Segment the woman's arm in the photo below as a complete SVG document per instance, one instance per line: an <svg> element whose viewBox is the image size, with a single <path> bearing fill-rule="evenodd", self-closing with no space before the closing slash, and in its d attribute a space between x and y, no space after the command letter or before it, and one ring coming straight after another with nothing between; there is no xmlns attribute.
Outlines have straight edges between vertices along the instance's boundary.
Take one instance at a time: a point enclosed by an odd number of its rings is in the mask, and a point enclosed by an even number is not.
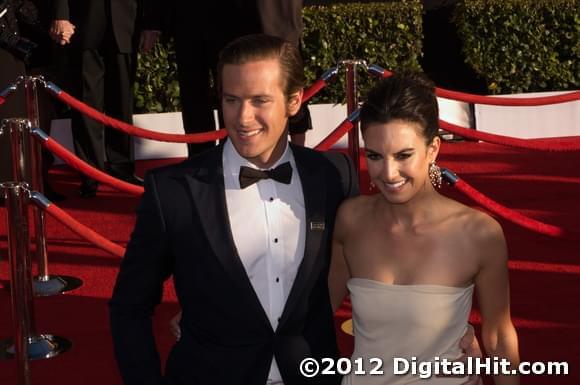
<svg viewBox="0 0 580 385"><path fill-rule="evenodd" d="M517 334L511 320L510 312L508 268L507 263L508 258L506 242L500 224L486 215L477 226L477 242L481 255L480 269L475 279L476 289L480 309L482 317L482 341L488 356L508 359L510 363L510 369L516 369L519 362L519 356ZM519 384L519 377L515 375L503 375L494 377L496 385Z"/></svg>
<svg viewBox="0 0 580 385"><path fill-rule="evenodd" d="M344 254L344 243L345 239L348 215L347 211L348 201L345 201L339 208L336 216L336 220L333 234L331 260L328 281L330 296L333 313L335 313L341 305L347 292L346 284L351 275Z"/></svg>

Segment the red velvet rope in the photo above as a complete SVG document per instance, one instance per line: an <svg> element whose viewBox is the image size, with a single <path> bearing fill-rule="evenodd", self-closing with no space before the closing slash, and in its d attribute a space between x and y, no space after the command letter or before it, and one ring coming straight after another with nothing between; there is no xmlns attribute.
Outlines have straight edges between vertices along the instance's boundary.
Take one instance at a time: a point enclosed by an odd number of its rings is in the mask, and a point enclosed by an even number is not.
<svg viewBox="0 0 580 385"><path fill-rule="evenodd" d="M162 133L142 128L114 119L87 105L72 96L64 91L55 92L52 88L49 88L58 99L91 118L106 125L120 130L130 135L148 139L167 142L186 143L199 143L213 141L225 138L228 135L225 129L207 132L192 134L172 134ZM310 87L304 92L303 103L307 101L327 85L324 80L319 79Z"/></svg>
<svg viewBox="0 0 580 385"><path fill-rule="evenodd" d="M79 101L64 91L55 94L58 98L72 107L94 119L109 126L120 129L128 134L153 140L183 143L195 143L215 140L224 138L228 135L224 129L212 132L193 134L165 134L140 128L112 118ZM480 140L492 143L533 150L562 152L580 150L580 141L574 141L570 139L528 140L492 134L464 128L444 121L440 121L442 128L448 131L470 139ZM326 82L320 79L307 90L309 98L325 86ZM319 144L316 148L329 148L341 138L336 138L336 131L328 135L336 140L328 146L327 139ZM353 126L348 126L345 133Z"/></svg>
<svg viewBox="0 0 580 385"><path fill-rule="evenodd" d="M332 132L316 146L314 148L315 150L322 151L327 151L345 135L349 131L355 126L350 120L346 119Z"/></svg>
<svg viewBox="0 0 580 385"><path fill-rule="evenodd" d="M491 212L517 225L534 232L552 237L573 240L580 240L580 232L576 231L571 231L552 225L541 222L523 215L500 204L478 191L461 179L459 179L454 185L457 189L479 204L487 209Z"/></svg>
<svg viewBox="0 0 580 385"><path fill-rule="evenodd" d="M539 97L524 97L520 98L502 97L470 94L436 87L436 95L445 98L469 103L502 106L538 106L563 103L580 100L580 91L576 91L559 95ZM390 77L393 73L387 70L383 70L382 77Z"/></svg>
<svg viewBox="0 0 580 385"><path fill-rule="evenodd" d="M119 257L123 257L126 249L100 235L90 228L77 221L67 213L52 203L50 203L45 209L45 211L71 230L78 235L101 249Z"/></svg>
<svg viewBox="0 0 580 385"><path fill-rule="evenodd" d="M323 79L319 79L307 89L305 91L304 90L302 103L305 103L315 95L327 85L326 81L322 80Z"/></svg>
<svg viewBox="0 0 580 385"><path fill-rule="evenodd" d="M141 196L144 190L143 187L134 185L117 179L91 166L76 156L50 137L47 140L42 142L45 147L59 157L66 163L83 174L102 183L106 184L118 190L126 192L132 195Z"/></svg>
<svg viewBox="0 0 580 385"><path fill-rule="evenodd" d="M559 95L534 97L514 97L514 98L477 95L460 92L441 88L437 88L436 91L437 96L449 99L461 101L469 103L502 106L539 106L556 104L570 102L580 100L580 90Z"/></svg>
<svg viewBox="0 0 580 385"><path fill-rule="evenodd" d="M8 98L10 96L15 92L21 83L21 82L23 78L19 77L16 82L13 83L8 85L7 87L0 91L0 105L4 104Z"/></svg>
<svg viewBox="0 0 580 385"><path fill-rule="evenodd" d="M106 125L120 130L130 135L158 141L182 143L201 143L225 138L227 135L225 129L207 132L192 134L170 134L153 131L134 126L110 117L83 103L62 90L57 93L52 92L57 98L75 109L93 119Z"/></svg>
<svg viewBox="0 0 580 385"><path fill-rule="evenodd" d="M446 121L440 120L440 128L468 139L479 140L495 144L503 145L518 148L539 151L562 152L580 151L580 137L569 137L542 139L527 139L515 138L507 136L488 133L455 125Z"/></svg>

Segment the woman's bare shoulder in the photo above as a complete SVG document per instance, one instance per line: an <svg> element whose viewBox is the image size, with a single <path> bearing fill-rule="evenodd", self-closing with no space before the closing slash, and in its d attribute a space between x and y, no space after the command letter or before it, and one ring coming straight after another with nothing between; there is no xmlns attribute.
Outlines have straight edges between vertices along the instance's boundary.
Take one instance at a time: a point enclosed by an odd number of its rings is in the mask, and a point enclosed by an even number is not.
<svg viewBox="0 0 580 385"><path fill-rule="evenodd" d="M376 200L374 196L364 195L360 195L344 200L339 207L339 213L343 215L355 216L361 212L361 210L367 210L373 205Z"/></svg>
<svg viewBox="0 0 580 385"><path fill-rule="evenodd" d="M369 213L375 199L371 196L361 195L347 199L341 203L337 213L337 221L336 226L346 229L356 227L359 222Z"/></svg>
<svg viewBox="0 0 580 385"><path fill-rule="evenodd" d="M473 208L452 199L446 198L446 209L450 218L455 221L456 227L460 229L467 239L478 241L493 241L503 237L503 231L499 222L490 215L477 208Z"/></svg>

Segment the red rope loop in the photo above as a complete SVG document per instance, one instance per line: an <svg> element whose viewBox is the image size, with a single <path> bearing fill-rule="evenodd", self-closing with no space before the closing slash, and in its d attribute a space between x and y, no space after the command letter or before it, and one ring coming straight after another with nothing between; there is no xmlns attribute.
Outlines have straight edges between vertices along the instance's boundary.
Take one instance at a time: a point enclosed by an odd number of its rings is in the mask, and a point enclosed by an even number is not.
<svg viewBox="0 0 580 385"><path fill-rule="evenodd" d="M13 93L17 91L18 87L24 78L20 77L19 77L16 82L10 84L0 92L0 105L3 105L6 101Z"/></svg>
<svg viewBox="0 0 580 385"><path fill-rule="evenodd" d="M63 160L66 163L70 166L88 177L110 186L117 190L138 196L142 195L144 190L143 187L134 185L115 178L93 167L79 158L50 137L46 136L46 140L42 141L43 146ZM34 133L39 137L37 133L39 130Z"/></svg>
<svg viewBox="0 0 580 385"><path fill-rule="evenodd" d="M41 206L38 201L34 200L38 205L44 208L46 212L79 236L103 250L111 254L119 257L123 257L125 253L125 248L109 240L88 227L79 222L63 210L55 205L51 202L46 206Z"/></svg>
<svg viewBox="0 0 580 385"><path fill-rule="evenodd" d="M110 117L80 101L59 88L51 82L45 82L46 87L53 95L66 104L83 114L99 122L133 136L159 141L178 143L200 143L218 140L226 137L227 133L225 129L200 133L190 134L168 134L145 129L118 120ZM318 79L312 86L305 90L302 103L306 102L327 85L325 79Z"/></svg>
<svg viewBox="0 0 580 385"><path fill-rule="evenodd" d="M483 194L467 183L453 174L454 180L451 181L451 184L464 194L477 203L491 212L521 227L534 232L552 237L571 240L580 240L580 231L573 231L549 224L544 223L528 217L502 205ZM449 176L444 173L447 180Z"/></svg>
<svg viewBox="0 0 580 385"><path fill-rule="evenodd" d="M563 103L580 100L580 91L575 91L559 95L539 97L526 97L518 98L489 96L472 94L436 87L436 95L445 98L464 102L468 103L490 105L503 106L538 106ZM394 73L376 65L369 66L369 72L384 77L390 77Z"/></svg>
<svg viewBox="0 0 580 385"><path fill-rule="evenodd" d="M305 103L318 93L324 88L325 88L327 84L325 80L321 79L319 79L307 89L305 91L304 90L302 103Z"/></svg>
<svg viewBox="0 0 580 385"><path fill-rule="evenodd" d="M322 151L327 151L345 135L349 131L355 126L350 120L344 120L339 126L324 139L320 143L314 147L315 150Z"/></svg>
<svg viewBox="0 0 580 385"><path fill-rule="evenodd" d="M564 152L580 151L580 137L545 138L539 139L524 139L489 133L476 130L455 125L446 121L440 120L440 127L449 132L468 139L485 141L489 143L503 145L511 147L537 151Z"/></svg>
<svg viewBox="0 0 580 385"><path fill-rule="evenodd" d="M480 104L502 106L513 106L517 107L526 106L540 106L564 103L580 100L580 90L559 95L532 97L513 97L488 96L471 94L440 88L436 88L436 94L441 97L454 100L475 104Z"/></svg>
<svg viewBox="0 0 580 385"><path fill-rule="evenodd" d="M101 123L124 132L130 135L148 139L166 142L183 143L199 143L224 139L227 135L225 129L207 132L192 134L170 134L153 131L134 126L110 117L76 99L61 89L58 93L52 92L61 101L87 116Z"/></svg>

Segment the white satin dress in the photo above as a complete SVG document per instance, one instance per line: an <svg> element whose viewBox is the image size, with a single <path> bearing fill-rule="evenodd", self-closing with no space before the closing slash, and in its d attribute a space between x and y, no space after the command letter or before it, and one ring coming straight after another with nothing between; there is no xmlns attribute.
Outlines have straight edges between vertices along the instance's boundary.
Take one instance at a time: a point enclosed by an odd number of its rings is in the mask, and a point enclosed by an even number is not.
<svg viewBox="0 0 580 385"><path fill-rule="evenodd" d="M459 343L466 330L472 303L473 285L464 288L435 285L395 285L362 278L352 278L348 282L352 306L354 339L355 345L351 359L353 370L343 378L342 385L396 385L409 384L454 385L464 383L466 378L433 376L423 380L419 375L405 374L394 374L395 362L399 371L404 371L407 365L412 368L413 356L417 362L435 362L438 356L440 363L444 357L450 360L458 358L461 354ZM369 371L377 366L376 361L371 364L371 358L380 358L383 364L381 368L383 375L369 375ZM355 375L354 369L361 369L360 364L366 375Z"/></svg>

